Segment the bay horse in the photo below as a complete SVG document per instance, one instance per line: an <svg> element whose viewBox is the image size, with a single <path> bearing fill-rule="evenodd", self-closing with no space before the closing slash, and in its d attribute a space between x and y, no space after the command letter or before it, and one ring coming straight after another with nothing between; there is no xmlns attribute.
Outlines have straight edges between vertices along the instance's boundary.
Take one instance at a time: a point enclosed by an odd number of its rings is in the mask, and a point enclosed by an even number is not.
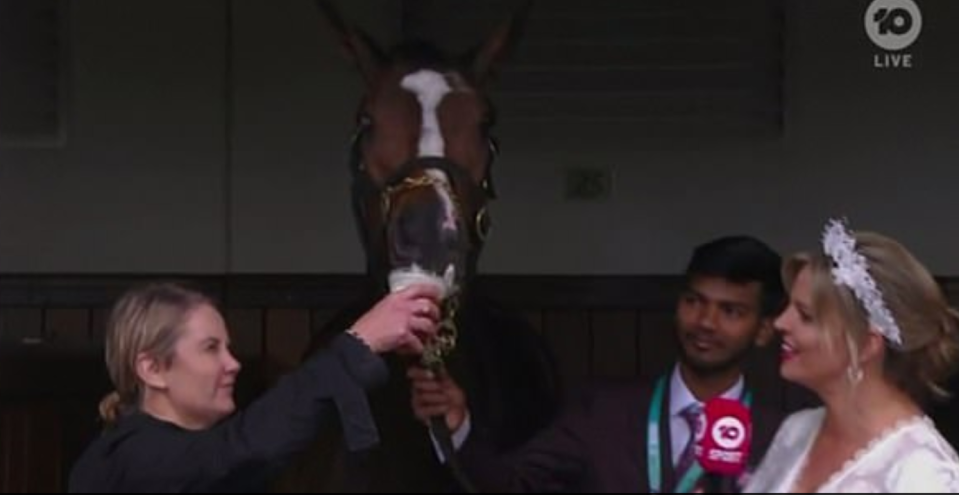
<svg viewBox="0 0 959 495"><path fill-rule="evenodd" d="M491 171L498 149L492 135L495 110L486 91L499 65L515 43L529 8L529 1L503 23L478 48L454 57L423 41L405 41L386 53L363 31L347 23L328 0L315 1L365 83L366 92L358 108L349 161L354 216L366 257L368 288L355 306L345 309L313 336L307 353L311 353L344 329L387 292L398 275L422 275L441 284L448 292L440 344L432 347L434 361L438 360L467 393L474 422L491 432L495 443L503 449L517 447L550 421L558 407L560 386L550 352L520 313L498 307L474 287L477 263L491 225L488 204L495 196ZM340 449L334 435L325 437L280 486L279 490L410 491L454 491L462 489L438 461L427 431L412 415L406 369L411 363L401 356L390 356L391 378L388 387L371 395L371 405L379 428L380 444L376 451L359 454Z"/></svg>

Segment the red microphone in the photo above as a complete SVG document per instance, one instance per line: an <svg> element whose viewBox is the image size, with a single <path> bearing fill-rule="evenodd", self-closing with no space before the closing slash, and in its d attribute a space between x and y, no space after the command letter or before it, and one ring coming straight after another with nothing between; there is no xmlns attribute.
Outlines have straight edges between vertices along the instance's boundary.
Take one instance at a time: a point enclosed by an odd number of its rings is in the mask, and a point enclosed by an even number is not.
<svg viewBox="0 0 959 495"><path fill-rule="evenodd" d="M752 438L752 423L749 409L738 401L724 398L716 398L707 402L697 427L695 452L699 463L705 473L714 475L739 477L745 470Z"/></svg>

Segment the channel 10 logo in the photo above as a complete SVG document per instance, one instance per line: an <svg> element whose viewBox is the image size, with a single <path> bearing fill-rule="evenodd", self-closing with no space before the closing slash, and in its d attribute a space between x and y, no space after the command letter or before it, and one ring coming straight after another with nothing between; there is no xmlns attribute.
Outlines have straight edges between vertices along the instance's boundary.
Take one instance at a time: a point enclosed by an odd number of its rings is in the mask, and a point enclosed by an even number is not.
<svg viewBox="0 0 959 495"><path fill-rule="evenodd" d="M872 42L881 49L889 51L900 51L912 45L918 37L922 28L922 16L918 6L913 0L874 0L867 9L864 19L866 33Z"/></svg>

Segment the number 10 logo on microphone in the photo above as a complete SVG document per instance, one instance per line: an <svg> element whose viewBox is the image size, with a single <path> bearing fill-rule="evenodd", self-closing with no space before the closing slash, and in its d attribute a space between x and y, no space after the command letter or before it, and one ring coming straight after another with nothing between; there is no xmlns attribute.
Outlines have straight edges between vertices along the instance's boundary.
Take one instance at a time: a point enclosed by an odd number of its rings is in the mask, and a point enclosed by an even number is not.
<svg viewBox="0 0 959 495"><path fill-rule="evenodd" d="M711 433L714 442L722 448L731 450L739 448L745 440L746 435L745 426L738 418L732 417L726 417L718 420L713 427Z"/></svg>

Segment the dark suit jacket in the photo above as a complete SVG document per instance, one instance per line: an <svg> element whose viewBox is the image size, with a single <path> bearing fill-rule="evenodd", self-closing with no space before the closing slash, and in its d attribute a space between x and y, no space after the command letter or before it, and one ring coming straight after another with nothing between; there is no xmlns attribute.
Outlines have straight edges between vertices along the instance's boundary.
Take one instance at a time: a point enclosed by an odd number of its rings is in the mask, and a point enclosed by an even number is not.
<svg viewBox="0 0 959 495"><path fill-rule="evenodd" d="M593 388L573 399L558 420L520 449L503 456L486 441L482 427L477 425L459 452L460 461L474 483L485 491L530 492L649 492L646 431L652 388L649 384L630 383L626 384L609 384ZM753 467L757 466L785 415L764 405L762 398L757 396L752 410L753 424L753 441L749 463ZM671 461L668 421L663 420L660 425L662 442L663 492L671 492L676 482ZM668 394L665 395L662 418L668 418ZM736 491L733 486L726 486L727 491Z"/></svg>

